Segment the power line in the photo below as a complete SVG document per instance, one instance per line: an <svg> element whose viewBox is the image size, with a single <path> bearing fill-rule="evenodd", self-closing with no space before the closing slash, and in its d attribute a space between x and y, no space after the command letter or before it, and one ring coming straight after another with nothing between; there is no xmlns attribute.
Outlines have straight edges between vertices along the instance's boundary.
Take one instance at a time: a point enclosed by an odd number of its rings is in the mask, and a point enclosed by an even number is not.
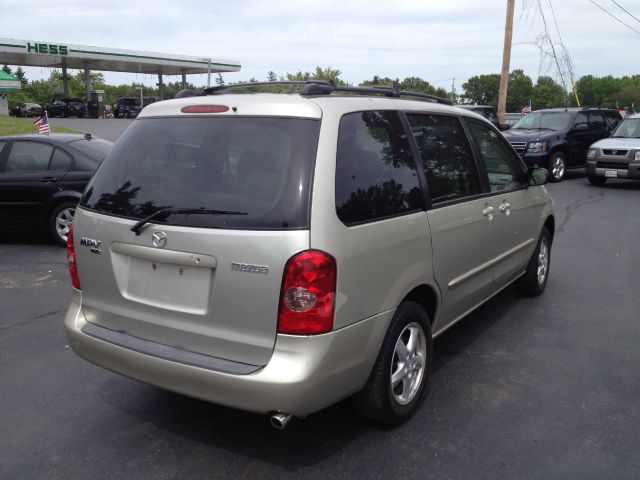
<svg viewBox="0 0 640 480"><path fill-rule="evenodd" d="M618 7L629 15L637 21L640 22L640 20L614 0L611 0L614 4L618 6Z"/></svg>
<svg viewBox="0 0 640 480"><path fill-rule="evenodd" d="M595 0L590 0L591 3L597 7L623 25L637 33L640 34L640 31L639 31L632 27L628 25L611 13L603 7L598 4L593 1Z"/></svg>

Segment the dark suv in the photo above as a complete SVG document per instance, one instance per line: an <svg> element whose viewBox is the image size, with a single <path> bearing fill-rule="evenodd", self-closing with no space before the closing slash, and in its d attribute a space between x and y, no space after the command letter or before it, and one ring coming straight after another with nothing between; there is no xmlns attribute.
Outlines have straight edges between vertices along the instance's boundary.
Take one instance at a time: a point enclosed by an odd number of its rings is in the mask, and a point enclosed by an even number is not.
<svg viewBox="0 0 640 480"><path fill-rule="evenodd" d="M140 112L142 108L139 98L135 97L119 97L116 105L114 109L114 114L115 118L135 118Z"/></svg>
<svg viewBox="0 0 640 480"><path fill-rule="evenodd" d="M555 182L563 181L567 168L582 167L586 164L586 156L589 146L598 140L608 137L622 119L617 110L601 108L584 107L541 110L535 111L525 116L508 131L503 134L520 155L529 167L538 166L547 168L551 174L550 179Z"/></svg>
<svg viewBox="0 0 640 480"><path fill-rule="evenodd" d="M60 116L65 117L74 116L81 118L85 116L85 106L83 100L76 98L54 98L46 109L49 117L55 117Z"/></svg>

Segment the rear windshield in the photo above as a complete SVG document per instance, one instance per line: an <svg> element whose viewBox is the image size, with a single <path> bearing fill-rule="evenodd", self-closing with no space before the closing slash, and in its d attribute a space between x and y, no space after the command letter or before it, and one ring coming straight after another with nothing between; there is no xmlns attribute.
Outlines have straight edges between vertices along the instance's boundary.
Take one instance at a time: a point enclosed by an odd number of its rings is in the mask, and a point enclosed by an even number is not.
<svg viewBox="0 0 640 480"><path fill-rule="evenodd" d="M90 157L97 160L102 160L111 149L113 145L112 143L105 140L94 138L90 140L84 139L74 140L68 143L69 145Z"/></svg>
<svg viewBox="0 0 640 480"><path fill-rule="evenodd" d="M121 98L121 103L127 106L137 106L140 104L140 100L136 98L123 98L122 100Z"/></svg>
<svg viewBox="0 0 640 480"><path fill-rule="evenodd" d="M152 222L198 227L241 229L293 229L308 228L311 181L319 130L319 120L263 117L222 117L216 118L184 117L180 118L148 118L136 120L125 132L96 172L81 201L81 206L99 212L134 219L144 218L161 209L207 209L208 213L162 213Z"/></svg>

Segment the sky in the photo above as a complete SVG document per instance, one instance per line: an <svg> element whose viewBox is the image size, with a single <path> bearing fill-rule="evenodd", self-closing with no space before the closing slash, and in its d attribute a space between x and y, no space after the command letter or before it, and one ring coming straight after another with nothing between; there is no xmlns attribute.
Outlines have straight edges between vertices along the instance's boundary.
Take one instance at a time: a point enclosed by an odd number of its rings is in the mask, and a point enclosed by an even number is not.
<svg viewBox="0 0 640 480"><path fill-rule="evenodd" d="M0 0L0 37L36 41L149 51L238 61L242 66L241 72L222 74L226 83L253 79L266 80L267 72L273 71L282 76L299 71L313 71L317 65L340 70L342 80L356 85L377 75L390 78L420 77L437 87L462 93L461 85L472 75L499 73L501 69L507 0L395 0L391 1L279 0L189 0L169 1L161 0L95 1L57 0L53 2ZM537 5L542 5L549 33L558 52L561 40L570 57L576 79L584 75L619 76L640 74L637 54L640 44L640 0L516 0L510 70L521 69L535 81L539 75L548 75L560 80L553 61L543 57L537 43L546 29ZM153 86L158 79L151 75L103 72L108 84L139 82ZM50 69L27 67L25 71L29 80L48 78ZM206 85L206 75L191 75L188 80L197 85ZM597 4L628 25L624 26L601 9ZM178 77L165 77L165 82L178 81Z"/></svg>

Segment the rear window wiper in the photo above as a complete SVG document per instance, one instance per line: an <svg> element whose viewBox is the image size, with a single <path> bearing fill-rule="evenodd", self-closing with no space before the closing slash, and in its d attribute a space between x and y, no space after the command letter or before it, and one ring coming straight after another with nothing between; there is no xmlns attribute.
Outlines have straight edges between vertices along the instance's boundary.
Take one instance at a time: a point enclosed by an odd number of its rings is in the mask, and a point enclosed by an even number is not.
<svg viewBox="0 0 640 480"><path fill-rule="evenodd" d="M247 212L212 209L200 208L162 208L150 215L140 220L129 229L137 235L139 235L144 225L153 219L164 214L164 215L179 214L198 214L221 215L247 215Z"/></svg>

